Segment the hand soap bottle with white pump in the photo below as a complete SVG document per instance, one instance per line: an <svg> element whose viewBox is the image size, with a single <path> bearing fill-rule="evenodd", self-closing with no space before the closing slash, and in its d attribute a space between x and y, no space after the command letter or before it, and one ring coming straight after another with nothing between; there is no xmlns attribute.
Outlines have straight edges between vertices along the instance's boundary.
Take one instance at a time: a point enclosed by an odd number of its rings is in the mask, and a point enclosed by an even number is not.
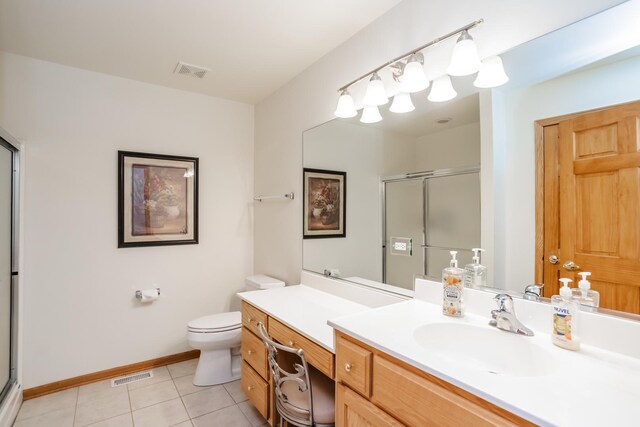
<svg viewBox="0 0 640 427"><path fill-rule="evenodd" d="M578 301L581 305L586 306L592 311L599 306L599 300L600 296L599 292L590 289L591 285L587 278L592 273L588 272L581 272L577 273L582 277L578 284L579 289L572 289L573 297L576 301Z"/></svg>
<svg viewBox="0 0 640 427"><path fill-rule="evenodd" d="M566 278L561 278L560 280L563 284L559 292L561 294L552 296L551 300L553 312L553 320L552 343L560 347L571 350L580 350L579 329L579 317L580 307L579 303L572 298L572 289L567 285L573 280Z"/></svg>
<svg viewBox="0 0 640 427"><path fill-rule="evenodd" d="M472 259L472 263L465 266L464 281L464 286L470 288L475 288L486 287L487 281L487 268L480 264L480 252L484 252L484 249L478 248L472 248L474 255Z"/></svg>
<svg viewBox="0 0 640 427"><path fill-rule="evenodd" d="M457 251L450 251L452 258L450 262L450 267L445 268L442 273L443 293L443 314L455 317L464 317L463 296L463 288L464 270L458 267L458 262L456 258Z"/></svg>

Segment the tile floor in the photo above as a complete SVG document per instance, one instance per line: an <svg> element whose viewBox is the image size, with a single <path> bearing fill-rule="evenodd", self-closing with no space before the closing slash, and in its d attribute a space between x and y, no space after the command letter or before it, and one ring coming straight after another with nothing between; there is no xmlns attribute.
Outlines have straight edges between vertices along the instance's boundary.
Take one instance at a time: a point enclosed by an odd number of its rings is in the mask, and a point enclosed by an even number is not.
<svg viewBox="0 0 640 427"><path fill-rule="evenodd" d="M84 426L101 427L207 427L211 426L232 427L259 427L267 425L266 421L247 400L240 387L240 381L212 387L197 387L191 384L197 363L196 359L154 369L152 378L113 388L109 380L86 385L33 399L24 402L13 425L15 427L80 427Z"/></svg>

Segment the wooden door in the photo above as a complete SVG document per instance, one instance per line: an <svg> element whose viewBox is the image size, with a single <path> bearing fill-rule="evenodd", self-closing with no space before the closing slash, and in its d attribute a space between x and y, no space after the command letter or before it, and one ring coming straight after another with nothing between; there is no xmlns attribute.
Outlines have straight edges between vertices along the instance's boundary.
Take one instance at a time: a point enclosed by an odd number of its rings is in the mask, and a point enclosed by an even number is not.
<svg viewBox="0 0 640 427"><path fill-rule="evenodd" d="M568 277L574 280L573 286L577 286L578 271L591 271L592 288L601 294L601 307L636 313L640 312L640 101L576 115L543 127L544 150L544 268L545 296L558 294L558 277ZM571 260L580 268L570 271L563 265ZM560 260L555 266L548 260L553 254Z"/></svg>
<svg viewBox="0 0 640 427"><path fill-rule="evenodd" d="M402 427L402 424L367 400L343 385L338 383L336 387L336 426L347 427Z"/></svg>

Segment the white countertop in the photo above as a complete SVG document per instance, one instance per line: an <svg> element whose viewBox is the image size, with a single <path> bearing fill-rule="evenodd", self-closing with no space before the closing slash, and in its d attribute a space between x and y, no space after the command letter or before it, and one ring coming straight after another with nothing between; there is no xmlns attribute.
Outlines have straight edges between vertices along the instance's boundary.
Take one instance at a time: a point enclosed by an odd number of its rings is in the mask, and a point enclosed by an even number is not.
<svg viewBox="0 0 640 427"><path fill-rule="evenodd" d="M470 314L460 319L443 316L439 305L415 299L338 318L329 315L329 325L371 346L389 354L413 366L440 378L539 425L576 426L640 426L640 360L626 356L583 345L579 352L564 350L551 344L549 335L537 331L534 337L519 336L514 334L504 338L530 340L547 352L554 362L552 372L541 376L512 376L492 375L486 371L474 370L465 364L455 363L418 344L413 335L416 327L429 323L456 322L487 328L499 334L509 334L487 325L488 318ZM504 352L510 352L509 346L505 345Z"/></svg>
<svg viewBox="0 0 640 427"><path fill-rule="evenodd" d="M334 353L334 345L333 328L328 325L327 321L333 318L369 310L367 306L303 285L297 285L267 290L244 292L237 294L241 299L256 307L285 324L289 327Z"/></svg>

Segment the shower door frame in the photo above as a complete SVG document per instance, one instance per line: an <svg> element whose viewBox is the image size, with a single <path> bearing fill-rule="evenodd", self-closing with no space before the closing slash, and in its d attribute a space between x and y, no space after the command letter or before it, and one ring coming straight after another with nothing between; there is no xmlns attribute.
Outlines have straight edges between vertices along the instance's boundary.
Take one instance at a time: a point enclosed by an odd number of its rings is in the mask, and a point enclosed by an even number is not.
<svg viewBox="0 0 640 427"><path fill-rule="evenodd" d="M10 306L10 368L9 377L7 382L0 391L0 412L8 402L13 387L17 385L18 381L18 336L19 320L18 316L19 280L19 237L18 233L19 229L19 206L20 184L19 180L20 158L20 152L18 148L6 139L10 139L4 132L0 132L0 145L11 152L12 156L11 201L12 205L11 214L11 263Z"/></svg>
<svg viewBox="0 0 640 427"><path fill-rule="evenodd" d="M411 173L380 178L381 208L382 212L381 216L382 224L381 228L382 232L382 281L386 284L387 268L386 260L387 258L387 251L386 190L386 183L409 181L412 180L422 180L422 184L423 189L421 194L423 199L422 208L422 241L419 246L422 253L422 272L414 274L426 275L428 268L425 248L432 247L428 245L427 226L428 196L428 179L476 173L480 173L482 167L478 166L468 166ZM470 250L467 248L442 248L452 250Z"/></svg>

